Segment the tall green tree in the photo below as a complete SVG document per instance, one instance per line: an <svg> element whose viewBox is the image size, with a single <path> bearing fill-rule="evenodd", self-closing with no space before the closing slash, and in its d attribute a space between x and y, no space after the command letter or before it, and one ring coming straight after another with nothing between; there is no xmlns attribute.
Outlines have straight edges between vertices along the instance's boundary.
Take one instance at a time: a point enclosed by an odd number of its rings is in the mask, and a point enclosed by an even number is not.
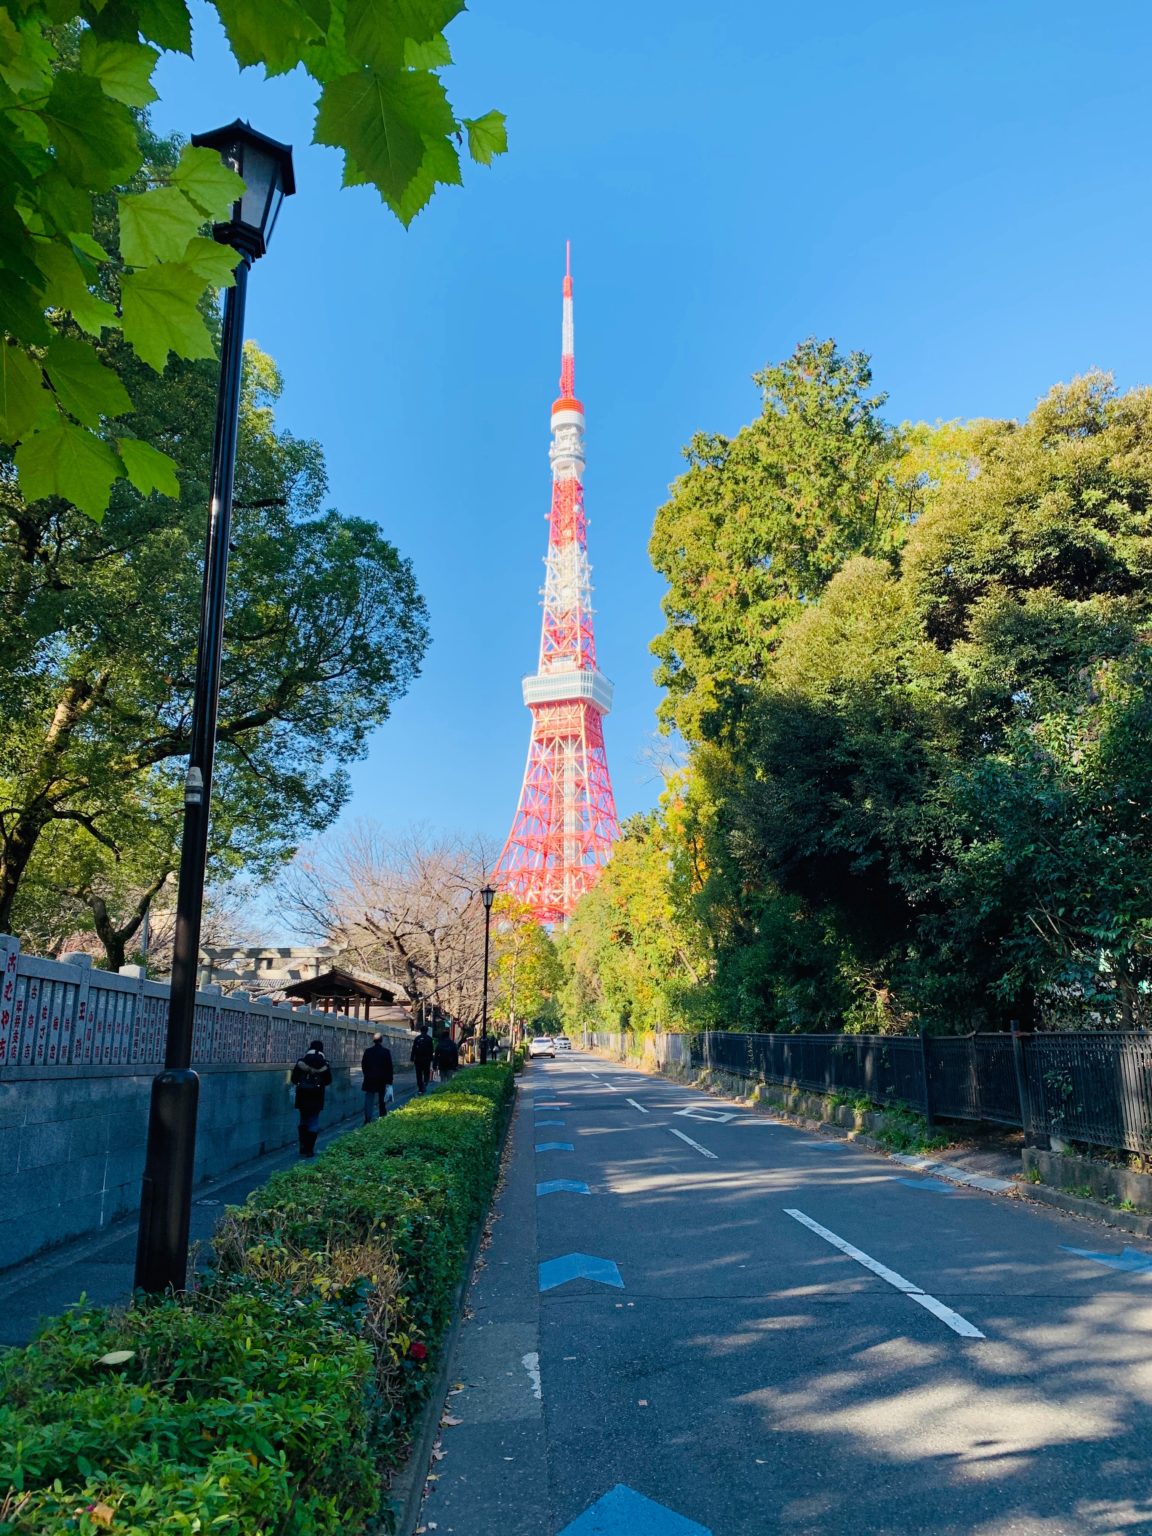
<svg viewBox="0 0 1152 1536"><path fill-rule="evenodd" d="M769 1028L838 1026L904 1029L916 1018L954 1029L1002 1025L1014 1017L1095 1020L1142 1018L1148 984L1152 875L1145 829L1152 708L1147 688L1152 476L1152 391L1120 395L1098 374L1052 391L1024 423L980 423L944 430L946 458L964 460L963 474L942 474L923 488L924 509L894 557L852 559L780 631L768 673L746 709L739 742L717 783L719 887L740 918L719 948L715 992L741 1021ZM931 449L931 433L918 432L919 450Z"/></svg>
<svg viewBox="0 0 1152 1536"><path fill-rule="evenodd" d="M760 416L733 437L699 432L684 450L689 466L657 514L649 550L654 566L669 582L663 606L667 626L652 646L659 661L655 679L667 690L660 717L690 740L719 739L738 721L745 699L767 678L780 627L804 604L813 602L850 555L890 549L910 512L914 489L899 483L900 436L879 415L886 396L873 392L869 359L862 353L839 354L832 341L802 343L791 357L754 376L763 400Z"/></svg>
<svg viewBox="0 0 1152 1536"><path fill-rule="evenodd" d="M99 528L60 498L27 503L15 475L0 476L0 788L0 932L20 924L18 895L42 845L58 865L72 844L61 829L83 840L77 871L105 862L137 864L145 847L155 850L144 886L171 866L179 827L180 759L188 753L207 486L216 381L211 361L176 363L162 379L148 375L127 347L109 349L110 362L132 379L139 407L132 423L182 464L180 497L144 496L125 481L115 486L107 518ZM242 866L266 872L335 816L348 794L345 768L416 675L427 640L426 613L410 565L372 523L330 510L320 446L277 429L272 412L282 384L272 361L249 345L242 392L234 555L231 563L213 810L217 876Z"/></svg>

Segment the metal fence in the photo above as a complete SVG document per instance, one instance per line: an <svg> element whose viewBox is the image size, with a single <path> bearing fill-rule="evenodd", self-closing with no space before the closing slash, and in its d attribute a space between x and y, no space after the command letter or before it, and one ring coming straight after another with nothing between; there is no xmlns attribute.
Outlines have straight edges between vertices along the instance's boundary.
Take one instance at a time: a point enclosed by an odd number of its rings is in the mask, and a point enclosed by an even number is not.
<svg viewBox="0 0 1152 1536"><path fill-rule="evenodd" d="M1152 1155L1152 1035L1144 1032L999 1034L956 1036L872 1036L708 1032L691 1035L649 1035L655 1064L725 1072L752 1081L773 1082L820 1093L859 1096L879 1105L905 1105L930 1117L985 1122L1023 1129L1029 1142L1041 1145L1052 1138ZM640 1054L637 1036L586 1031L585 1044L625 1060Z"/></svg>
<svg viewBox="0 0 1152 1536"><path fill-rule="evenodd" d="M0 1073L18 1068L150 1066L163 1062L169 999L169 986L142 978L133 966L120 973L95 970L88 955L74 955L55 961L24 955L16 939L0 934ZM192 1059L195 1065L290 1065L303 1053L312 1037L322 1036L326 1057L335 1066L358 1066L361 1053L377 1028L393 1038L391 1043L408 1040L408 1032L332 1014L250 999L243 993L225 996L214 986L197 992Z"/></svg>

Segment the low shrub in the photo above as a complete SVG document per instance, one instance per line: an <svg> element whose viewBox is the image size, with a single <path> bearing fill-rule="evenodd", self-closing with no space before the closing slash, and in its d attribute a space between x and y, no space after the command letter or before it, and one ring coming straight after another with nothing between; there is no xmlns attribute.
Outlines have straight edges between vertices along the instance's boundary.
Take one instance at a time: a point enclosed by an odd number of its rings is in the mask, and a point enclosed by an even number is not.
<svg viewBox="0 0 1152 1536"><path fill-rule="evenodd" d="M0 1361L0 1536L114 1533L141 1536L163 1530L250 1536L350 1536L388 1518L381 1488L405 1456L410 1426L430 1381L470 1238L494 1185L504 1115L514 1089L510 1065L468 1069L430 1094L331 1145L316 1161L279 1174L221 1220L214 1245L216 1267L193 1293L162 1300L138 1299L123 1312L78 1307L49 1325L32 1345Z"/></svg>

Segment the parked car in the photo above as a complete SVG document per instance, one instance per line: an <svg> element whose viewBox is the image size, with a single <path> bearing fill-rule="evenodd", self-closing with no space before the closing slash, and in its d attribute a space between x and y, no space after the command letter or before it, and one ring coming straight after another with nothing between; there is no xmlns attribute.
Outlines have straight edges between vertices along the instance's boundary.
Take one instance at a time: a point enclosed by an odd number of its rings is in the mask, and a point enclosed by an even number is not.
<svg viewBox="0 0 1152 1536"><path fill-rule="evenodd" d="M556 1054L556 1046L552 1038L547 1036L537 1036L530 1041L528 1053L530 1059L539 1056L548 1056L554 1059Z"/></svg>
<svg viewBox="0 0 1152 1536"><path fill-rule="evenodd" d="M554 1037L554 1044L557 1051L572 1051L572 1046L570 1041L565 1035Z"/></svg>

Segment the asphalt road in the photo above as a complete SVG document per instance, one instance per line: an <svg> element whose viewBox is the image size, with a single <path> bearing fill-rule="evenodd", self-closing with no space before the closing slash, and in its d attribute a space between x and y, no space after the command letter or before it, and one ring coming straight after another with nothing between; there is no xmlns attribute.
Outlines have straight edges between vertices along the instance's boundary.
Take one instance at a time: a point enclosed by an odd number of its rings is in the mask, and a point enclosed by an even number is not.
<svg viewBox="0 0 1152 1536"><path fill-rule="evenodd" d="M1024 1203L919 1177L880 1155L795 1128L638 1072L579 1054L531 1065L522 1082L510 1156L491 1241L469 1295L470 1314L457 1343L442 1451L421 1524L442 1536L729 1536L901 1533L1055 1536L1152 1531L1152 1249L1104 1227Z"/></svg>

